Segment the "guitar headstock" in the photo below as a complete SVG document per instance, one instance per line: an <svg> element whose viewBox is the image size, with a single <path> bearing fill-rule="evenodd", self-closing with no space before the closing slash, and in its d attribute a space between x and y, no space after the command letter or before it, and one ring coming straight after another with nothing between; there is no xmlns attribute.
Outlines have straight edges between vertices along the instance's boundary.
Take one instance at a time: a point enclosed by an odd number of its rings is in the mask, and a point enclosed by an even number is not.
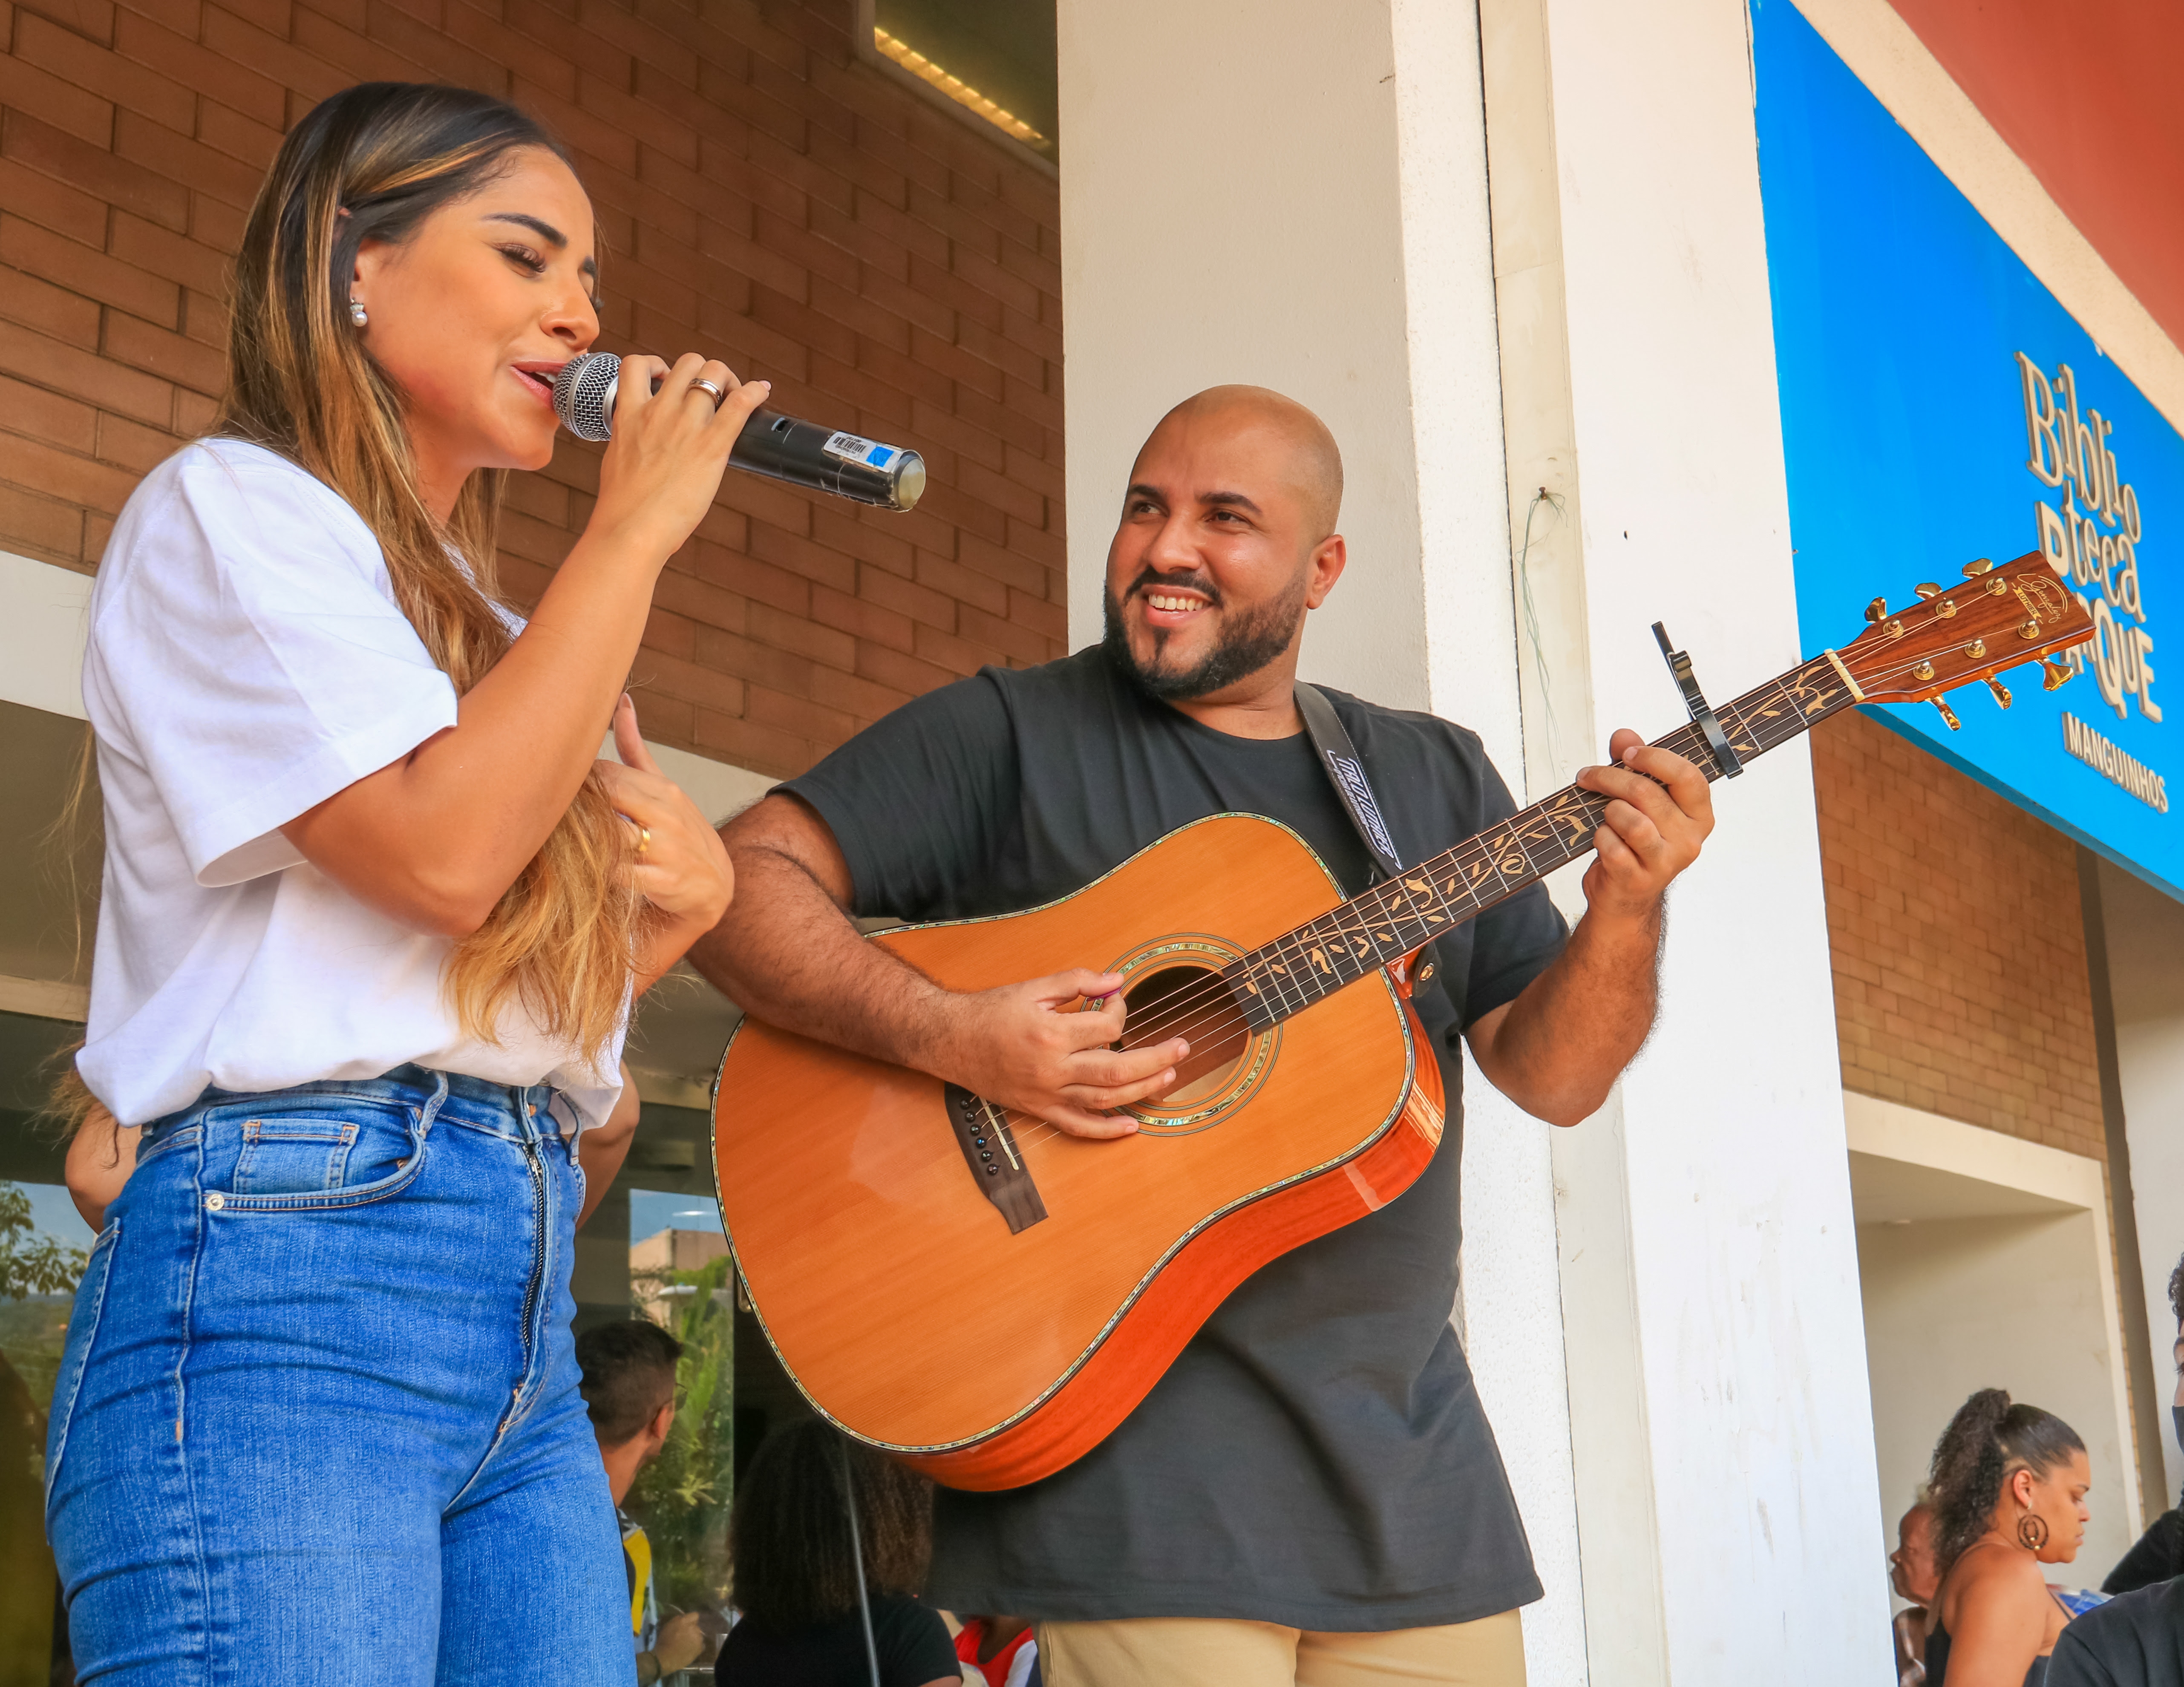
<svg viewBox="0 0 2184 1687"><path fill-rule="evenodd" d="M2093 636L2094 626L2087 610L2055 575L2041 553L2033 552L1998 567L1981 560L1965 565L1964 581L1945 590L1932 582L1918 585L1913 601L1894 610L1878 597L1867 608L1868 631L1836 654L1869 703L1935 702L1952 730L1960 724L1942 693L1970 682L1986 682L2003 707L2008 707L2011 694L1997 676L2001 672L2081 643ZM2072 676L2072 668L2043 662L2043 688L2054 689Z"/></svg>

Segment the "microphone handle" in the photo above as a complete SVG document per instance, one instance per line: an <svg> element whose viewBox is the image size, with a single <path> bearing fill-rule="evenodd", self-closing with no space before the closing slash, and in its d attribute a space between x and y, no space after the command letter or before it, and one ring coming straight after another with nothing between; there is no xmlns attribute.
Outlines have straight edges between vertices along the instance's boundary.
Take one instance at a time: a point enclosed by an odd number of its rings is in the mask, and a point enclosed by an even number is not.
<svg viewBox="0 0 2184 1687"><path fill-rule="evenodd" d="M728 459L734 467L865 504L899 510L912 508L925 487L925 467L919 454L850 435L766 409L760 409L742 428Z"/></svg>

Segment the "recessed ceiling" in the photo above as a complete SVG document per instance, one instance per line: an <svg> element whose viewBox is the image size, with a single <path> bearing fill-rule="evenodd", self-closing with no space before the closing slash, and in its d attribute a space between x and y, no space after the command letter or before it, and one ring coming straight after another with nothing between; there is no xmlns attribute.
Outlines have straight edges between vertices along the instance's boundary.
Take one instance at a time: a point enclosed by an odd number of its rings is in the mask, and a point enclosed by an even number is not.
<svg viewBox="0 0 2184 1687"><path fill-rule="evenodd" d="M2072 1203L1946 1171L1853 1150L1848 1155L1854 1217L1857 1225L1989 1217L2064 1214L2084 1211Z"/></svg>

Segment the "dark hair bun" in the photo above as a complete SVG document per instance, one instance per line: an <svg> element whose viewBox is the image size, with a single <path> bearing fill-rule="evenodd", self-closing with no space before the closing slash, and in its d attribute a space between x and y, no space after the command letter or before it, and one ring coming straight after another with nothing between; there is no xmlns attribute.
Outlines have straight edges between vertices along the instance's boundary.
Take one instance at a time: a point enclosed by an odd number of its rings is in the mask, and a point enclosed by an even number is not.
<svg viewBox="0 0 2184 1687"><path fill-rule="evenodd" d="M1937 1569L1945 1575L1958 1556L1986 1530L2011 1469L2023 1467L2039 1478L2084 1448L2082 1441L2064 1421L2037 1406L2014 1402L2003 1389L1983 1389L1972 1394L1954 1415L1936 1445L1927 1483L1935 1517L1935 1551Z"/></svg>

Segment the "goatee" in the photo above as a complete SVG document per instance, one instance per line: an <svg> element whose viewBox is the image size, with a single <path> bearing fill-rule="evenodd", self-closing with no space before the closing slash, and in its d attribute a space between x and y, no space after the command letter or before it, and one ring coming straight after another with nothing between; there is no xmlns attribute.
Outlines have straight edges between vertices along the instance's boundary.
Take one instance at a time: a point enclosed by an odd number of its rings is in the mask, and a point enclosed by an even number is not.
<svg viewBox="0 0 2184 1687"><path fill-rule="evenodd" d="M1189 701L1217 692L1263 669L1290 646L1304 614L1304 581L1301 577L1295 590L1251 615L1231 622L1222 641L1191 668L1167 669L1158 665L1169 634L1156 631L1151 665L1140 665L1132 649L1122 621L1120 601L1112 592L1103 598L1103 647L1110 657L1146 694L1165 702Z"/></svg>

